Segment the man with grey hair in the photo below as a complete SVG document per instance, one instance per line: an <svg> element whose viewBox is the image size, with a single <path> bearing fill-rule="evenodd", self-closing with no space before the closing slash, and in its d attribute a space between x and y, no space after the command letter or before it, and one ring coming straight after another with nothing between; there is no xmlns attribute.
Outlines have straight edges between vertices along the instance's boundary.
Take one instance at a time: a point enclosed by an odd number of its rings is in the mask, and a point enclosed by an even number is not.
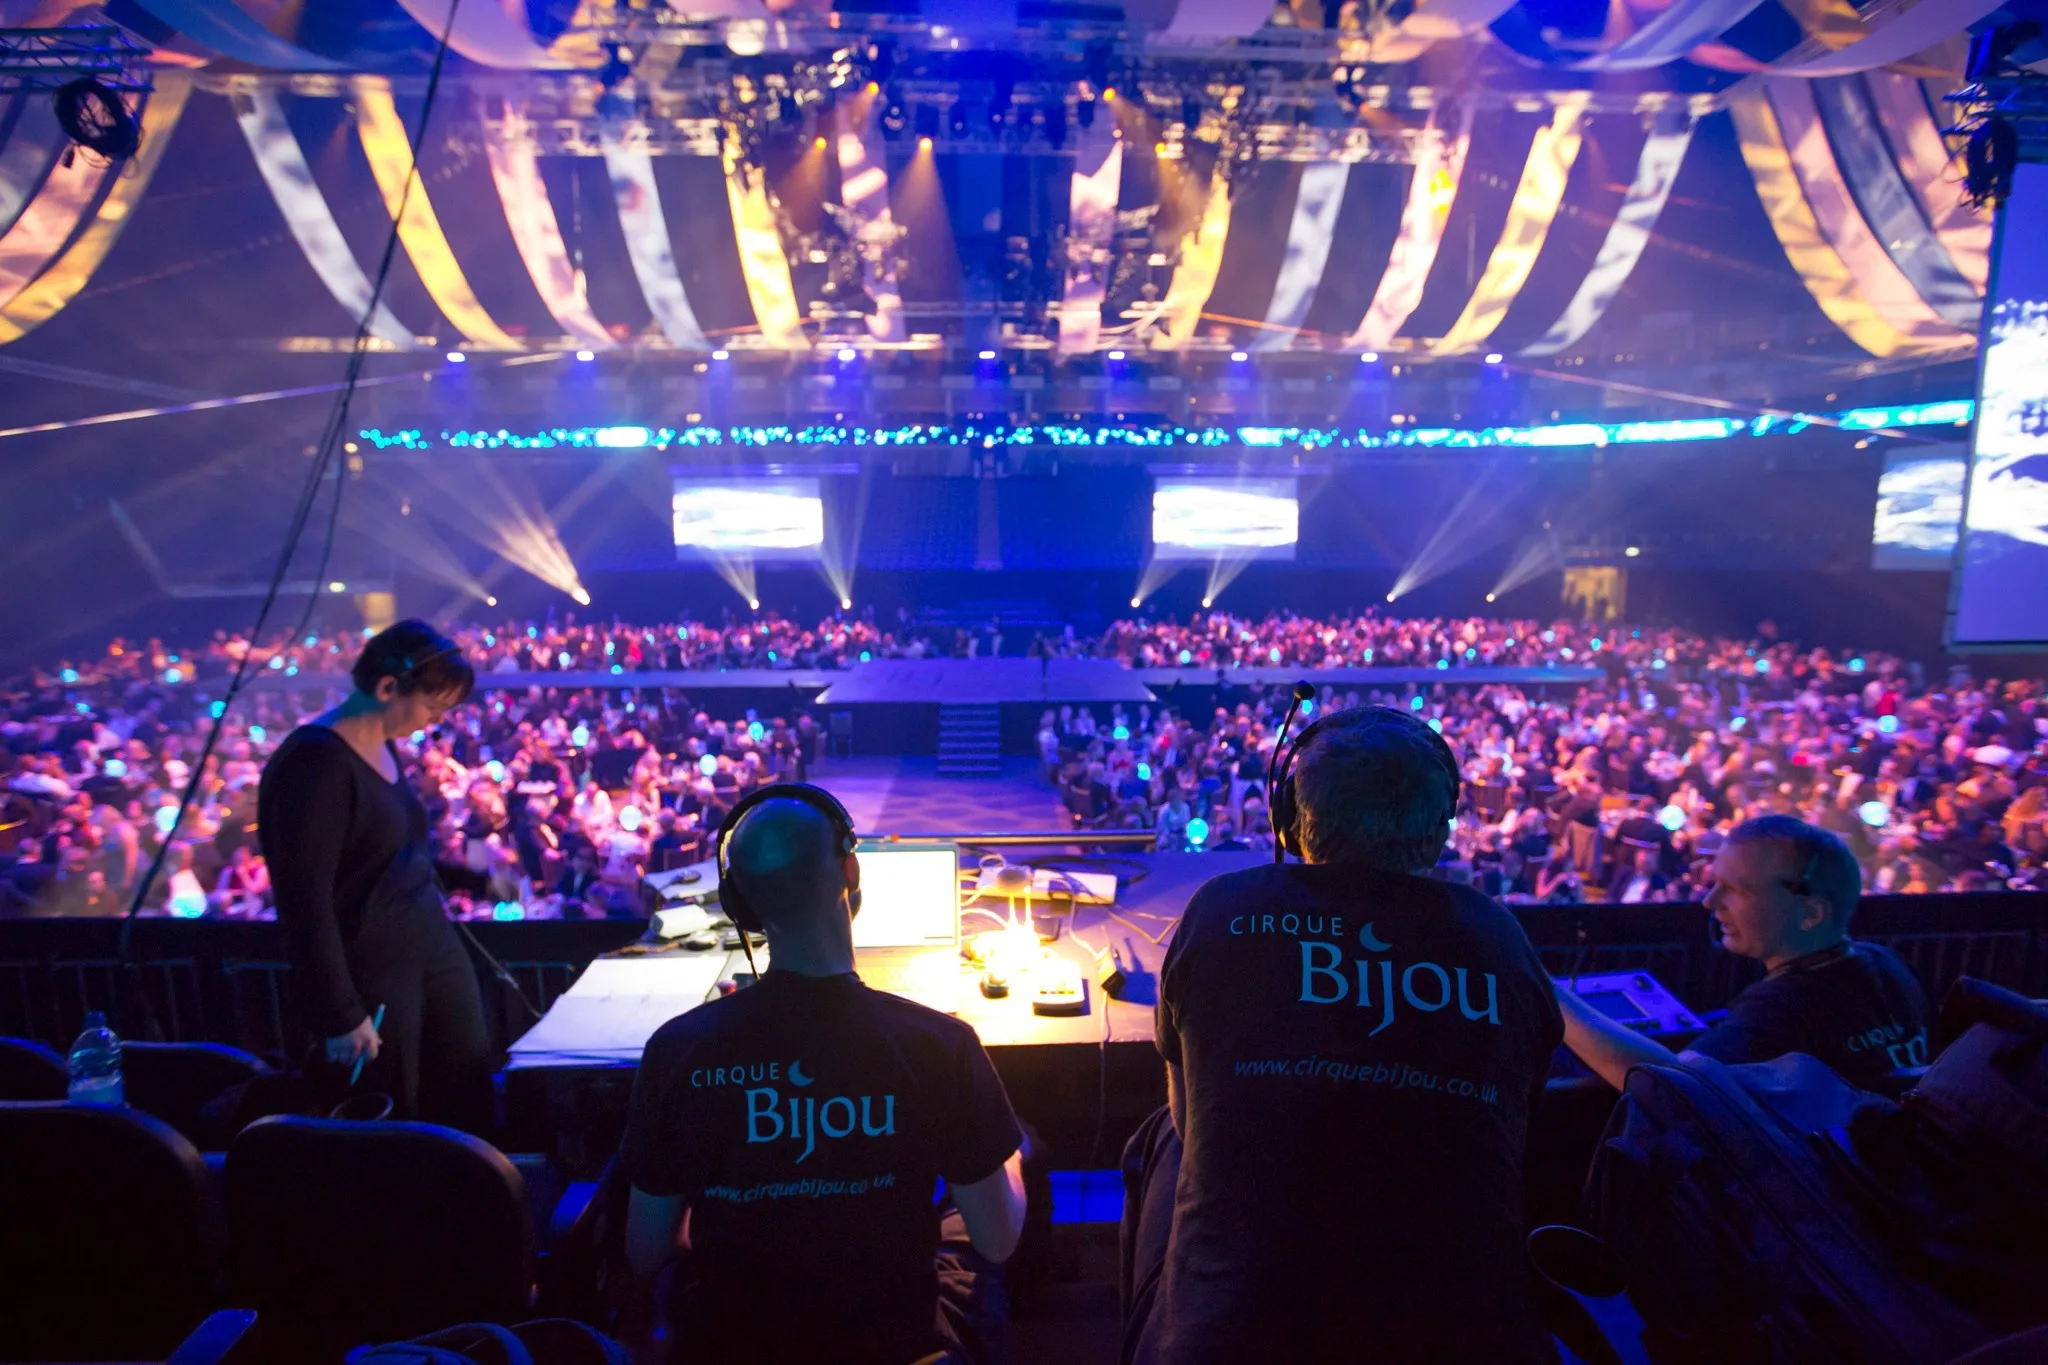
<svg viewBox="0 0 2048 1365"><path fill-rule="evenodd" d="M1459 797L1457 761L1440 736L1406 712L1374 706L1333 713L1305 731L1273 809L1277 835L1302 861L1229 872L1202 885L1185 910L1160 975L1155 1041L1167 1064L1168 1106L1145 1123L1126 1150L1125 1359L1211 1365L1259 1362L1554 1361L1533 1297L1523 1244L1523 1159L1529 1114L1563 1030L1550 983L1513 915L1475 890L1432 879Z"/></svg>
<svg viewBox="0 0 2048 1365"><path fill-rule="evenodd" d="M1815 1057L1852 1082L1869 1083L1928 1060L1925 1001L1920 984L1888 948L1850 939L1850 922L1861 892L1860 867L1839 836L1789 815L1770 815L1748 820L1731 831L1714 861L1713 885L1705 900L1729 952L1761 962L1767 974L1731 1001L1726 1018L1694 1042L1690 1050L1722 1062L1759 1062L1795 1051ZM1595 1072L1619 1089L1635 1064L1672 1061L1667 1049L1601 1014L1570 991L1560 991L1568 1047Z"/></svg>

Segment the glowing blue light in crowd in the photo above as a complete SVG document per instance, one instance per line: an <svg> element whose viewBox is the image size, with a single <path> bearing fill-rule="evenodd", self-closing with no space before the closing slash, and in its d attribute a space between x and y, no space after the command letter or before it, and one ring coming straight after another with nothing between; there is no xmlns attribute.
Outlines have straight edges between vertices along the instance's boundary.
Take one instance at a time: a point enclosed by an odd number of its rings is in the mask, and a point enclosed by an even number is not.
<svg viewBox="0 0 2048 1365"><path fill-rule="evenodd" d="M249 729L249 741L253 744L262 744L266 733L261 725L251 725Z"/></svg>
<svg viewBox="0 0 2048 1365"><path fill-rule="evenodd" d="M1759 658L1756 662L1755 667L1755 671L1759 674L1768 674L1772 668L1768 659Z"/></svg>
<svg viewBox="0 0 2048 1365"><path fill-rule="evenodd" d="M1850 659L1847 666L1851 672L1860 674L1866 670L1867 662L1863 657L1857 656Z"/></svg>
<svg viewBox="0 0 2048 1365"><path fill-rule="evenodd" d="M869 650L862 650L859 656L860 661L865 662L871 661L872 656Z"/></svg>
<svg viewBox="0 0 2048 1365"><path fill-rule="evenodd" d="M1311 715L1315 708L1315 702L1312 700L1304 700L1301 704L1300 710L1303 717Z"/></svg>
<svg viewBox="0 0 2048 1365"><path fill-rule="evenodd" d="M1475 647L1468 647L1464 650L1464 657L1468 660L1472 660L1477 658L1477 651Z"/></svg>
<svg viewBox="0 0 2048 1365"><path fill-rule="evenodd" d="M1179 651L1178 657L1178 661L1182 666L1191 663L1193 657L1191 651L1185 648Z"/></svg>
<svg viewBox="0 0 2048 1365"><path fill-rule="evenodd" d="M538 633L537 627L533 626L526 627L526 635L530 640L537 639Z"/></svg>
<svg viewBox="0 0 2048 1365"><path fill-rule="evenodd" d="M749 739L757 743L762 739L765 732L763 724L757 720L749 723L747 727L747 732Z"/></svg>
<svg viewBox="0 0 2048 1365"><path fill-rule="evenodd" d="M615 652L615 642L608 640L605 644L605 653L607 657L611 657Z"/></svg>
<svg viewBox="0 0 2048 1365"><path fill-rule="evenodd" d="M1129 740L1129 731L1127 726L1119 724L1112 728L1112 740L1121 741Z"/></svg>
<svg viewBox="0 0 2048 1365"><path fill-rule="evenodd" d="M67 667L61 670L60 676L62 683L71 684L78 682L80 675L76 669Z"/></svg>
<svg viewBox="0 0 2048 1365"><path fill-rule="evenodd" d="M304 637L304 645L309 648L313 647L317 645L317 636L310 634Z"/></svg>
<svg viewBox="0 0 2048 1365"><path fill-rule="evenodd" d="M1281 650L1276 646L1269 648L1268 654L1270 662L1277 664L1281 661Z"/></svg>
<svg viewBox="0 0 2048 1365"><path fill-rule="evenodd" d="M1451 666L1448 659L1441 658L1436 662L1436 667L1440 670L1446 670Z"/></svg>
<svg viewBox="0 0 2048 1365"><path fill-rule="evenodd" d="M566 650L558 652L558 666L563 669L567 669L573 660L571 656Z"/></svg>
<svg viewBox="0 0 2048 1365"><path fill-rule="evenodd" d="M1747 721L1745 716L1737 715L1731 719L1730 725L1731 729L1738 730L1743 729L1746 725Z"/></svg>
<svg viewBox="0 0 2048 1365"><path fill-rule="evenodd" d="M1210 831L1207 821L1200 817L1193 817L1188 823L1186 829L1187 838L1190 845L1198 847L1205 844Z"/></svg>
<svg viewBox="0 0 2048 1365"><path fill-rule="evenodd" d="M610 666L610 672L615 675L623 674L623 667L620 663L615 663Z"/></svg>
<svg viewBox="0 0 2048 1365"><path fill-rule="evenodd" d="M156 811L153 820L160 834L167 836L171 834L177 823L178 812L176 806L162 806Z"/></svg>
<svg viewBox="0 0 2048 1365"><path fill-rule="evenodd" d="M591 733L587 725L579 723L572 729L570 737L572 745L577 748L583 748L589 745L591 737Z"/></svg>
<svg viewBox="0 0 2048 1365"><path fill-rule="evenodd" d="M207 907L205 894L200 891L188 891L174 894L169 899L168 908L172 916L180 918L201 918L206 912Z"/></svg>
<svg viewBox="0 0 2048 1365"><path fill-rule="evenodd" d="M174 664L181 662L181 655L174 653L167 655L167 661Z"/></svg>
<svg viewBox="0 0 2048 1365"><path fill-rule="evenodd" d="M1554 630L1547 629L1542 632L1542 639L1546 644L1554 642L1555 636Z"/></svg>
<svg viewBox="0 0 2048 1365"><path fill-rule="evenodd" d="M423 743L427 737L423 730L415 730L410 737L411 743L417 746Z"/></svg>
<svg viewBox="0 0 2048 1365"><path fill-rule="evenodd" d="M1148 763L1140 762L1136 767L1136 774L1140 781L1150 781L1152 774L1152 770Z"/></svg>
<svg viewBox="0 0 2048 1365"><path fill-rule="evenodd" d="M619 810L618 822L621 829L629 833L635 832L640 828L642 821L642 814L638 807L633 805L626 805Z"/></svg>
<svg viewBox="0 0 2048 1365"><path fill-rule="evenodd" d="M285 662L282 656L273 656L268 663L268 667L274 670L284 668Z"/></svg>
<svg viewBox="0 0 2048 1365"><path fill-rule="evenodd" d="M484 765L485 771L492 781L498 783L504 782L507 770L501 761L493 759Z"/></svg>
<svg viewBox="0 0 2048 1365"><path fill-rule="evenodd" d="M285 671L287 676L296 676L300 669L295 665L289 665Z"/></svg>
<svg viewBox="0 0 2048 1365"><path fill-rule="evenodd" d="M770 662L775 662L777 659L777 651L769 650L767 656Z"/></svg>
<svg viewBox="0 0 2048 1365"><path fill-rule="evenodd" d="M1575 651L1569 646L1560 647L1560 656L1567 661L1572 660L1575 656Z"/></svg>
<svg viewBox="0 0 2048 1365"><path fill-rule="evenodd" d="M121 778L126 776L128 772L128 767L124 760L117 758L108 758L102 768L106 776L114 778Z"/></svg>
<svg viewBox="0 0 2048 1365"><path fill-rule="evenodd" d="M174 667L166 669L163 675L165 683L174 685L183 681L183 672L179 669Z"/></svg>
<svg viewBox="0 0 2048 1365"><path fill-rule="evenodd" d="M1880 732L1886 734L1896 733L1899 728L1899 721L1896 715L1886 715L1880 717L1877 722L1877 727Z"/></svg>
<svg viewBox="0 0 2048 1365"><path fill-rule="evenodd" d="M209 705L209 715L216 720L224 715L226 707L225 701L217 700Z"/></svg>
<svg viewBox="0 0 2048 1365"><path fill-rule="evenodd" d="M1666 667L1666 662L1662 657L1658 657L1652 660L1652 669L1661 670Z"/></svg>
<svg viewBox="0 0 2048 1365"><path fill-rule="evenodd" d="M92 710L90 703L84 702L76 702L75 707L76 711L82 715L90 715Z"/></svg>
<svg viewBox="0 0 2048 1365"><path fill-rule="evenodd" d="M1366 663L1371 663L1374 656L1374 651L1371 647L1367 647L1363 652L1363 658Z"/></svg>
<svg viewBox="0 0 2048 1365"><path fill-rule="evenodd" d="M1658 818L1659 824L1668 831L1675 832L1683 828L1687 820L1686 812L1680 807L1674 804L1668 804L1661 809Z"/></svg>
<svg viewBox="0 0 2048 1365"><path fill-rule="evenodd" d="M1859 817L1868 827L1881 828L1887 824L1890 818L1890 808L1881 800L1871 800L1860 804L1858 811Z"/></svg>
<svg viewBox="0 0 2048 1365"><path fill-rule="evenodd" d="M1425 722L1431 730L1436 733L1441 734L1442 730L1442 723L1440 719L1432 717Z"/></svg>
<svg viewBox="0 0 2048 1365"><path fill-rule="evenodd" d="M494 647L496 643L496 638L494 634L487 632L483 638L487 647Z"/></svg>
<svg viewBox="0 0 2048 1365"><path fill-rule="evenodd" d="M1424 707L1424 699L1419 693L1411 698L1410 706L1413 711L1421 711Z"/></svg>
<svg viewBox="0 0 2048 1365"><path fill-rule="evenodd" d="M521 921L525 916L525 909L519 902L503 901L495 904L493 911L493 919L502 922Z"/></svg>
<svg viewBox="0 0 2048 1365"><path fill-rule="evenodd" d="M1600 648L1600 637L1596 635L1593 638L1593 648L1597 649Z"/></svg>
<svg viewBox="0 0 2048 1365"><path fill-rule="evenodd" d="M700 758L697 765L700 772L703 776L709 777L715 774L717 770L717 761L714 756L707 754Z"/></svg>

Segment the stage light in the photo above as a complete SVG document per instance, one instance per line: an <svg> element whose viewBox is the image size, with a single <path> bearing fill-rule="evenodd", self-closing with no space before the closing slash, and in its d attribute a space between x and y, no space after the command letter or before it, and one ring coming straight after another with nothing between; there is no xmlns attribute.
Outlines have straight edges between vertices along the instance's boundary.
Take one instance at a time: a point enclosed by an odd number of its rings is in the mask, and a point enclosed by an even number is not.
<svg viewBox="0 0 2048 1365"><path fill-rule="evenodd" d="M1126 358L1126 353L1121 350L1113 350L1108 353L1108 359L1113 362L1123 362Z"/></svg>
<svg viewBox="0 0 2048 1365"><path fill-rule="evenodd" d="M572 600L583 606L591 605L591 597L585 589L579 586L570 593Z"/></svg>
<svg viewBox="0 0 2048 1365"><path fill-rule="evenodd" d="M1117 93L1114 87L1105 87L1102 93L1102 98L1106 101L1113 101L1117 99Z"/></svg>
<svg viewBox="0 0 2048 1365"><path fill-rule="evenodd" d="M827 140L822 134L814 138L814 149L821 151L825 150L827 144Z"/></svg>
<svg viewBox="0 0 2048 1365"><path fill-rule="evenodd" d="M1249 358L1248 353L1241 350L1231 352L1230 358L1233 363L1245 363Z"/></svg>
<svg viewBox="0 0 2048 1365"><path fill-rule="evenodd" d="M1683 828L1687 820L1686 812L1680 807L1674 804L1667 804L1661 809L1658 819L1660 825L1669 832L1676 832Z"/></svg>
<svg viewBox="0 0 2048 1365"><path fill-rule="evenodd" d="M983 349L978 354L978 359L982 361L993 361L997 359L997 353L993 350Z"/></svg>
<svg viewBox="0 0 2048 1365"><path fill-rule="evenodd" d="M841 363L850 363L857 359L857 352L852 348L848 347L840 349L837 353L837 360Z"/></svg>
<svg viewBox="0 0 2048 1365"><path fill-rule="evenodd" d="M760 610L760 603L758 599L754 598L748 599L750 609L755 610Z"/></svg>
<svg viewBox="0 0 2048 1365"><path fill-rule="evenodd" d="M1390 591L1385 596L1385 601L1390 604L1396 600L1396 594Z"/></svg>
<svg viewBox="0 0 2048 1365"><path fill-rule="evenodd" d="M498 600L493 596L487 595L484 600L487 606L494 607L498 606Z"/></svg>
<svg viewBox="0 0 2048 1365"><path fill-rule="evenodd" d="M1140 599L1137 597L1133 597L1130 601L1130 606L1135 609L1140 607L1141 603Z"/></svg>
<svg viewBox="0 0 2048 1365"><path fill-rule="evenodd" d="M454 364L461 364L466 362L467 358L466 354L458 350L452 350L446 353L446 358L449 363Z"/></svg>
<svg viewBox="0 0 2048 1365"><path fill-rule="evenodd" d="M843 596L840 600L840 606L842 610L850 610L853 604L850 598Z"/></svg>
<svg viewBox="0 0 2048 1365"><path fill-rule="evenodd" d="M1500 365L1504 361L1504 357L1501 353L1495 352L1485 354L1484 361L1487 365L1494 366Z"/></svg>
<svg viewBox="0 0 2048 1365"><path fill-rule="evenodd" d="M1641 553L1640 547L1636 546L1627 546L1624 551L1625 556L1631 558L1639 557Z"/></svg>
<svg viewBox="0 0 2048 1365"><path fill-rule="evenodd" d="M600 448L615 449L643 449L653 443L654 433L645 426L622 425L596 428L593 434L594 443Z"/></svg>
<svg viewBox="0 0 2048 1365"><path fill-rule="evenodd" d="M1496 594L1494 593L1490 592L1485 595L1485 602L1492 603L1496 601Z"/></svg>
<svg viewBox="0 0 2048 1365"><path fill-rule="evenodd" d="M722 349L716 349L711 354L711 360L722 362L729 360L729 351Z"/></svg>
<svg viewBox="0 0 2048 1365"><path fill-rule="evenodd" d="M921 151L930 151L934 146L933 138L929 136L921 136L918 141L918 146Z"/></svg>
<svg viewBox="0 0 2048 1365"><path fill-rule="evenodd" d="M327 583L328 591L332 594L340 594L346 592L346 584L341 581L337 580Z"/></svg>
<svg viewBox="0 0 2048 1365"><path fill-rule="evenodd" d="M1360 359L1361 363L1368 364L1376 363L1379 359L1379 354L1374 351L1368 351L1360 354Z"/></svg>
<svg viewBox="0 0 2048 1365"><path fill-rule="evenodd" d="M1209 608L1213 606L1213 598L1203 597L1201 604L1204 609Z"/></svg>
<svg viewBox="0 0 2048 1365"><path fill-rule="evenodd" d="M575 354L575 358L580 362L590 362L595 360L595 352L587 349L580 349Z"/></svg>

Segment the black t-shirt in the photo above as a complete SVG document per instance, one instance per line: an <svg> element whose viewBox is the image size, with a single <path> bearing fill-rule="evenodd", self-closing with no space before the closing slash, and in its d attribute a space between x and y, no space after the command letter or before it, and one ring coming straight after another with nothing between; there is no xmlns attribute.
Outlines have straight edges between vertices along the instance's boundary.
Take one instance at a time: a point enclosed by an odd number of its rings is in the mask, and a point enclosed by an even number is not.
<svg viewBox="0 0 2048 1365"><path fill-rule="evenodd" d="M1814 1056L1851 1082L1872 1082L1899 1068L1923 1065L1929 1061L1924 993L1917 979L1891 950L1872 943L1848 943L1786 963L1740 993L1729 1006L1728 1017L1692 1044L1692 1049L1726 1063L1765 1061L1794 1051Z"/></svg>
<svg viewBox="0 0 2048 1365"><path fill-rule="evenodd" d="M1555 1358L1531 1298L1523 1240L1522 1166L1529 1113L1564 1029L1551 984L1521 928L1504 908L1465 887L1347 864L1250 868L1210 880L1192 898L1162 970L1156 1044L1184 1073L1187 1105L1173 1235L1148 1338L1157 1362L1547 1361Z"/></svg>
<svg viewBox="0 0 2048 1365"><path fill-rule="evenodd" d="M813 978L770 970L759 984L670 1020L649 1041L636 1082L622 1157L631 1185L653 1196L680 1196L689 1208L693 1258L703 1302L729 1308L700 1315L705 1361L823 1361L900 1365L944 1346L936 1336L937 1183L972 1184L995 1174L1020 1144L1020 1133L1001 1082L970 1025L889 994L870 990L852 976Z"/></svg>

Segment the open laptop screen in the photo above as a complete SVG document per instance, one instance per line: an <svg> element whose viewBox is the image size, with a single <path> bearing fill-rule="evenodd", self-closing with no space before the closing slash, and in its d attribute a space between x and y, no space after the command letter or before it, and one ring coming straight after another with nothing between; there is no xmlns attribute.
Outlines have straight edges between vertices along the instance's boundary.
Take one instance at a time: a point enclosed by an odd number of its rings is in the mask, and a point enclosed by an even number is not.
<svg viewBox="0 0 2048 1365"><path fill-rule="evenodd" d="M852 924L856 949L928 947L958 942L959 899L958 854L951 845L940 847L861 848L857 854L861 870L862 908Z"/></svg>

